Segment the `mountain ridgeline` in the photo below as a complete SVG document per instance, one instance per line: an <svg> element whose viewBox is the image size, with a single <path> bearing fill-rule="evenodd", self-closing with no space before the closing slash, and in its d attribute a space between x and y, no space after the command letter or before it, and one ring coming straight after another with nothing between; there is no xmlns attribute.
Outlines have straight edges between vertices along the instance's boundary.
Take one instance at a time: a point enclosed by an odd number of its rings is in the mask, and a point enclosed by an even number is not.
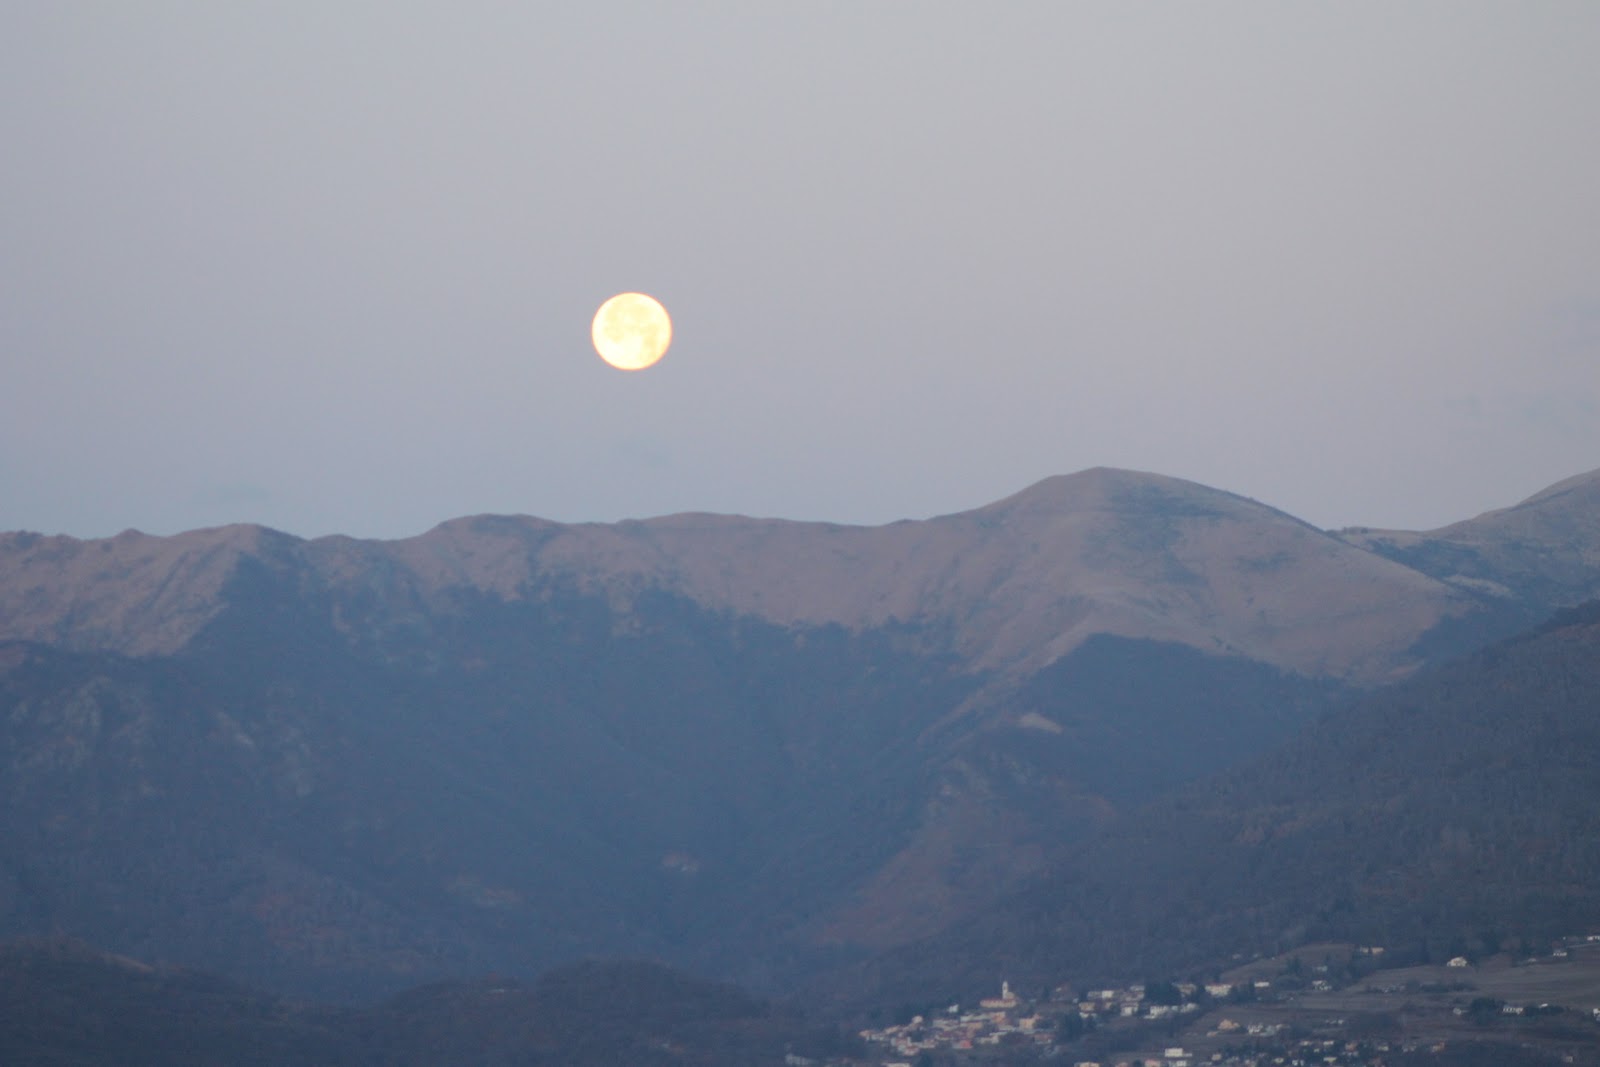
<svg viewBox="0 0 1600 1067"><path fill-rule="evenodd" d="M303 540L253 526L93 541L0 534L0 936L64 933L137 958L200 967L296 994L370 998L426 981L496 971L523 975L592 956L651 957L772 992L829 974L901 986L904 960L978 978L982 944L1020 945L1033 925L1086 968L1155 962L1141 938L1167 929L1130 911L1152 895L1101 887L1103 871L1143 887L1139 855L1117 851L1106 828L1139 826L1225 903L1234 866L1209 864L1193 849L1225 832L1261 846L1284 835L1220 828L1245 801L1247 778L1212 779L1288 743L1307 753L1289 781L1339 752L1341 709L1365 692L1415 676L1431 662L1483 644L1600 589L1600 471L1437 534L1322 532L1255 501L1162 476L1099 469L1052 480L973 512L870 529L699 515L571 527L518 516L457 519L409 541ZM1281 941L1372 912L1384 892L1426 898L1428 871L1459 874L1436 855L1421 872L1395 873L1404 853L1378 852L1365 883L1307 866L1331 897L1297 918L1258 901L1243 920L1205 902L1192 946ZM1495 822L1445 834L1468 853L1511 826ZM1352 768L1327 781L1331 795L1356 799L1371 784ZM1074 925L1110 916L1121 933L1091 939ZM1183 812L1216 808L1212 824L1182 823ZM1039 959L1014 946L1019 975ZM1242 863L1275 863L1258 847Z"/></svg>

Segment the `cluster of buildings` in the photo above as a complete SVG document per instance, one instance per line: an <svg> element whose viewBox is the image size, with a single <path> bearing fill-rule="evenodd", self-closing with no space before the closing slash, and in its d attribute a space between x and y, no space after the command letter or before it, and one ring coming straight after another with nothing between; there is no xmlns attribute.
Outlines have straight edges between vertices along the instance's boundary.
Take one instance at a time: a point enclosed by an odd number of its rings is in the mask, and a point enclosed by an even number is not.
<svg viewBox="0 0 1600 1067"><path fill-rule="evenodd" d="M1078 1060L1070 1067L1377 1067L1390 1062L1398 1054L1414 1053L1425 1047L1414 1043L1393 1043L1385 1041L1357 1041L1322 1038L1306 1038L1279 1045L1254 1042L1250 1048L1198 1055L1181 1047L1167 1047L1160 1056L1142 1056L1109 1060ZM915 1054L931 1046L909 1044L895 1047L897 1054L908 1058L901 1060L885 1060L881 1067L912 1067ZM1253 1037L1270 1036L1280 1028L1274 1027L1265 1032L1252 1029ZM1433 1045L1430 1050L1436 1053L1444 1050L1444 1045Z"/></svg>
<svg viewBox="0 0 1600 1067"><path fill-rule="evenodd" d="M1235 991L1233 984L1208 984L1203 987L1187 982L1172 984L1166 996L1153 1000L1144 984L1075 993L1066 987L1058 987L1047 1000L1030 1008L1023 1005L1008 983L1003 983L1000 996L982 1000L975 1010L963 1010L958 1004L927 1017L919 1015L902 1024L860 1032L866 1041L885 1045L894 1055L914 1060L920 1053L941 1050L966 1050L1004 1043L1050 1047L1063 1029L1075 1034L1114 1019L1160 1020L1200 1012L1200 996L1223 999ZM1188 1061L1175 1058L1164 1061L1165 1067L1189 1067ZM1257 987L1270 987L1270 982L1257 982Z"/></svg>
<svg viewBox="0 0 1600 1067"><path fill-rule="evenodd" d="M1023 1002L1005 982L998 997L983 999L973 1011L956 1005L888 1027L860 1031L865 1042L883 1047L878 1067L911 1067L920 1062L962 1062L949 1054L1003 1045L1031 1060L1029 1053L1077 1067L1363 1067L1390 1062L1396 1054L1419 1051L1415 1044L1351 1040L1326 1036L1343 1028L1344 1019L1323 1019L1320 1035L1308 1037L1279 1022L1251 1021L1247 1009L1236 1022L1226 1008L1207 1033L1205 1044L1214 1050L1199 1056L1175 1045L1160 1055L1074 1063L1064 1054L1079 1035L1107 1026L1125 1027L1144 1021L1178 1020L1230 1002L1268 1002L1295 997L1294 990L1326 991L1334 987L1326 965L1304 968L1295 961L1281 990L1265 977L1230 983L1167 982L1076 992L1063 985L1036 1002ZM1550 958L1563 959L1573 948L1600 948L1600 933L1558 940ZM1496 1014L1541 1014L1563 1010L1547 1005L1519 1006L1494 1003ZM1352 955L1380 958L1384 948L1361 946ZM1465 967L1466 959L1451 959L1448 966ZM1594 1008L1593 1020L1600 1024L1600 1008ZM1472 1009L1456 1007L1458 1017ZM1376 991L1396 992L1395 986ZM1181 1026L1164 1031L1175 1034Z"/></svg>
<svg viewBox="0 0 1600 1067"><path fill-rule="evenodd" d="M1304 1039L1268 1051L1253 1049L1247 1052L1216 1053L1197 1067L1371 1067L1389 1062L1395 1054L1415 1052L1419 1046L1392 1044L1388 1042L1365 1042L1330 1039Z"/></svg>
<svg viewBox="0 0 1600 1067"><path fill-rule="evenodd" d="M893 1054L911 1059L923 1052L943 1049L966 1050L1007 1041L1047 1046L1053 1043L1053 1029L1046 1026L1046 1018L1037 1012L1023 1013L1021 1003L1007 982L1003 983L1000 997L981 1000L976 1011L963 1011L957 1004L929 1018L918 1015L906 1023L877 1030L867 1029L859 1035L867 1041L886 1045Z"/></svg>
<svg viewBox="0 0 1600 1067"><path fill-rule="evenodd" d="M1100 1021L1112 1018L1132 1018L1156 1020L1195 1013L1201 1009L1201 996L1215 1000L1227 999L1239 988L1234 983L1207 983L1202 986L1188 982L1177 982L1170 985L1172 995L1157 999L1152 997L1148 987L1140 983L1125 987L1087 991L1075 1001L1079 1017L1086 1021ZM1253 994L1260 996L1270 992L1271 982L1266 979L1253 982ZM1058 996L1066 992L1058 989Z"/></svg>

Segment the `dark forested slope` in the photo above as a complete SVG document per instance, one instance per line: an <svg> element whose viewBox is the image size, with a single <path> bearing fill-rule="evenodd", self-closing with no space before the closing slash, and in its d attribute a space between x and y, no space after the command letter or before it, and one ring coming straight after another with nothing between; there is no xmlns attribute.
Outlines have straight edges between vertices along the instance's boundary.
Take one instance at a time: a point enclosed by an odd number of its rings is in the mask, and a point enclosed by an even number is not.
<svg viewBox="0 0 1600 1067"><path fill-rule="evenodd" d="M1500 943L1600 928L1600 603L1561 614L1548 625L1332 713L1282 750L1130 815L1074 855L1069 864L975 921L879 961L855 975L856 987L880 997L935 996L989 987L1001 977L1043 981L1201 972L1240 953L1267 952L1324 938L1382 945L1398 956L1470 954Z"/></svg>
<svg viewBox="0 0 1600 1067"><path fill-rule="evenodd" d="M727 950L749 959L796 921L791 909L817 906L894 850L921 767L914 740L965 691L926 658L898 654L888 636L855 637L836 627L794 632L750 621L738 626L669 595L641 601L623 622L596 601L577 596L521 605L486 604L412 647L395 639L383 655L350 650L308 606L264 580L235 586L248 608L225 616L184 656L137 659L16 643L0 647L0 934L65 932L140 958L195 965L305 995L373 995L420 981L496 969L527 975L564 960L602 954L689 958L718 951L736 905L740 939ZM850 825L871 829L806 871L808 899L782 893L782 864L810 841L840 841ZM748 891L761 878L776 883L772 893Z"/></svg>
<svg viewBox="0 0 1600 1067"><path fill-rule="evenodd" d="M780 1062L790 1052L822 1056L850 1049L849 1041L831 1029L815 1026L727 986L706 982L654 964L638 962L585 963L560 968L527 985L499 978L421 987L369 1008L334 1008L299 1003L246 988L202 972L158 968L67 941L34 941L0 946L0 1062L41 1067L116 1064L132 1067L197 1067L214 1064L325 1067L611 1067L623 1063L647 1067L713 1067Z"/></svg>

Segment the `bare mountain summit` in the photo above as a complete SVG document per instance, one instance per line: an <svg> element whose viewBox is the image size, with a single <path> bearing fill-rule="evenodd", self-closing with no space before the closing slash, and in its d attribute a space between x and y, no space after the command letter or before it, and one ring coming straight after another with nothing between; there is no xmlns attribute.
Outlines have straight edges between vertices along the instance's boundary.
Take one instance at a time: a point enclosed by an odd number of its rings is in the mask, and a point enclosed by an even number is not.
<svg viewBox="0 0 1600 1067"><path fill-rule="evenodd" d="M1600 595L1600 473L1600 468L1556 483L1517 504L1427 532L1360 529L1340 531L1340 536L1353 544L1377 552L1456 587L1494 599L1522 604L1530 618L1542 617L1555 607L1569 605Z"/></svg>

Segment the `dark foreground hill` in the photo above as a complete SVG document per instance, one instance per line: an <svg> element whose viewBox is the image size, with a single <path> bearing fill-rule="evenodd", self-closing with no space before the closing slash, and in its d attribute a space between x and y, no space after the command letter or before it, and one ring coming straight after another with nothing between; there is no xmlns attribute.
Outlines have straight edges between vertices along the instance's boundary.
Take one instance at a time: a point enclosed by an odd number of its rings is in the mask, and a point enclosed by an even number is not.
<svg viewBox="0 0 1600 1067"><path fill-rule="evenodd" d="M987 988L1004 975L1017 984L1211 973L1233 960L1320 940L1386 946L1390 960L1447 959L1600 928L1600 605L1599 601L1564 614L1538 630L1387 690L1322 720L1281 750L1163 800L1115 824L1057 871L974 921L911 948L888 954L854 977L875 998L940 998Z"/></svg>
<svg viewBox="0 0 1600 1067"><path fill-rule="evenodd" d="M288 1001L201 972L154 968L124 957L109 956L74 942L52 941L0 945L0 1062L33 1067L113 1063L130 1067L207 1067L218 1064L288 1067L617 1067L741 1067L753 1063L783 1063L785 1055L834 1056L851 1050L851 1042L830 1028L814 1026L730 987L695 979L652 963L585 963L560 968L527 985L499 978L417 988L371 1008L332 1008Z"/></svg>

